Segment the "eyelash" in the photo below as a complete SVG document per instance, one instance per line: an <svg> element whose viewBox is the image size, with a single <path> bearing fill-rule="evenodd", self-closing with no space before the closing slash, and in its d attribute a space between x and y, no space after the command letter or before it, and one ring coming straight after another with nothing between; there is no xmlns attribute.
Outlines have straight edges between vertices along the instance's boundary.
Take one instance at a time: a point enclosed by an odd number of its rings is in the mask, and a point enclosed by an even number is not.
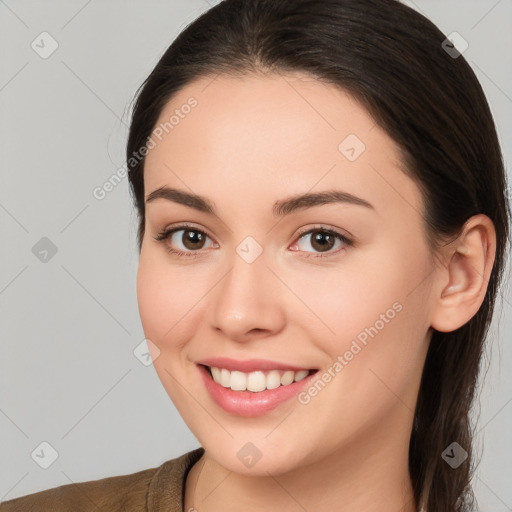
<svg viewBox="0 0 512 512"><path fill-rule="evenodd" d="M346 236L334 230L319 226L300 231L297 235L297 241L305 235L317 232L332 235L349 247L354 246L354 241ZM181 224L161 231L154 239L160 242L164 242L176 232L184 229L204 235L211 239L211 238L208 234L192 225L188 224ZM178 249L174 249L167 245L167 251L180 257L191 258L199 257L202 250L192 251L182 251ZM305 252L305 258L327 258L335 255L344 250L343 248L333 252L329 252L325 254L321 253L314 254L303 251L296 251L299 252Z"/></svg>

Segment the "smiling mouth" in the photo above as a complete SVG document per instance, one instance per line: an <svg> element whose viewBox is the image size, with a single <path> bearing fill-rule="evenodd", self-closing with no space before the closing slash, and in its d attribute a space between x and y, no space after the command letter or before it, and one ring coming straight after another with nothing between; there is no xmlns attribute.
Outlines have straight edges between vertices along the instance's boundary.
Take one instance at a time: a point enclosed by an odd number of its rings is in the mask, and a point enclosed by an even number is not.
<svg viewBox="0 0 512 512"><path fill-rule="evenodd" d="M235 391L249 391L255 393L267 390L272 390L284 386L288 386L294 383L302 380L318 371L317 369L305 370L272 370L247 372L235 371L231 371L224 368L212 367L205 365L199 365L204 367L212 379L218 384L228 389Z"/></svg>

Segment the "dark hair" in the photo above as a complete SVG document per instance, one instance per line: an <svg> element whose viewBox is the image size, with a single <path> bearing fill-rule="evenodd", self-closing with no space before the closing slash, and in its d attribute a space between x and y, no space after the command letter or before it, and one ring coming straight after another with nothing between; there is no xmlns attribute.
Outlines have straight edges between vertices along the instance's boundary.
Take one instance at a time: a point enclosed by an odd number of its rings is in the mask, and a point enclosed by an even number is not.
<svg viewBox="0 0 512 512"><path fill-rule="evenodd" d="M417 506L429 512L464 511L473 505L475 499L470 483L475 468L472 450L473 432L470 413L478 378L480 361L501 280L509 234L510 209L505 192L507 186L502 157L493 119L483 91L475 75L463 56L445 51L442 44L446 37L433 23L419 13L395 0L225 0L203 14L180 33L138 91L127 144L127 157L131 190L139 218L138 245L141 250L145 221L144 194L144 158L133 158L147 142L165 105L182 88L197 79L220 74L239 75L304 71L317 79L339 86L359 101L401 149L404 170L420 187L424 202L426 232L434 250L449 238L458 235L466 220L474 214L483 213L494 222L497 239L496 256L483 303L473 318L457 330L446 333L433 330L421 382L409 448L409 467ZM453 470L440 455L454 440L468 452L468 459Z"/></svg>

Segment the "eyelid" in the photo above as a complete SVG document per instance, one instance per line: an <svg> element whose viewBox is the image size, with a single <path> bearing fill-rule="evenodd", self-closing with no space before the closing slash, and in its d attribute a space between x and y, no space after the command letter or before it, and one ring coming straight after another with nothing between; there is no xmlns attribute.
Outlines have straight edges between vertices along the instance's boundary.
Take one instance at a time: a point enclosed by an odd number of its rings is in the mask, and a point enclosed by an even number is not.
<svg viewBox="0 0 512 512"><path fill-rule="evenodd" d="M348 240L354 241L353 237L339 228L326 224L313 224L313 225L306 227L301 228L296 232L295 237L300 237L309 232L316 229L317 230L331 231L344 237ZM191 228L196 230L202 232L208 236L213 240L215 237L212 236L207 229L197 224L188 222L182 222L180 223L172 224L168 226L161 230L161 234L170 232L170 231L175 229L178 230L182 228Z"/></svg>
<svg viewBox="0 0 512 512"><path fill-rule="evenodd" d="M335 251L317 252L295 250L295 252L299 252L304 254L303 258L323 259L334 258L339 255L339 254L356 245L356 241L353 236L336 227L323 224L317 224L311 226L299 229L298 233L295 236L292 246L297 245L302 237L305 235L317 232L322 232L327 233L333 236L343 244L344 246Z"/></svg>
<svg viewBox="0 0 512 512"><path fill-rule="evenodd" d="M295 237L300 237L312 231L322 231L331 232L346 239L348 241L354 242L354 237L345 231L337 227L326 224L313 224L313 225L299 229Z"/></svg>
<svg viewBox="0 0 512 512"><path fill-rule="evenodd" d="M173 232L188 228L195 231L203 233L209 237L210 239L214 240L214 237L210 234L208 230L197 224L192 223L188 222L182 222L180 223L172 224L166 227L159 232L158 239L162 234L162 238L165 234L169 235ZM199 251L194 251L197 252Z"/></svg>
<svg viewBox="0 0 512 512"><path fill-rule="evenodd" d="M319 252L318 253L306 251L294 251L307 254L306 258L310 257L317 258L324 258L333 257L345 249L354 245L355 241L352 235L343 233L343 230L326 224L316 224L302 228L295 234L292 245L296 245L298 241L305 235L317 231L322 231L331 234L344 243L346 247L333 252L329 251L325 253ZM188 222L183 222L172 224L166 227L154 238L158 241L164 242L176 232L188 229L202 233L212 240L213 243L218 246L218 244L208 231L196 224ZM184 257L200 257L204 249L193 251L183 251L179 249L171 249L169 246L168 251Z"/></svg>

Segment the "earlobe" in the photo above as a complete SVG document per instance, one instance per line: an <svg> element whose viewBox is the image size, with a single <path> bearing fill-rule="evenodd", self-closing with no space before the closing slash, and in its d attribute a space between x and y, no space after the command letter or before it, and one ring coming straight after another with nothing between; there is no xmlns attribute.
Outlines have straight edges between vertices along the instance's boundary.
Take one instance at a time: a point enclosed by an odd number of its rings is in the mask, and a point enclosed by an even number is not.
<svg viewBox="0 0 512 512"><path fill-rule="evenodd" d="M442 332L452 332L466 323L476 314L484 299L495 256L496 244L496 236L493 223L487 216L480 214L469 218L459 238L446 247L445 257L448 262L446 267L439 270L440 276L431 323L433 328Z"/></svg>

